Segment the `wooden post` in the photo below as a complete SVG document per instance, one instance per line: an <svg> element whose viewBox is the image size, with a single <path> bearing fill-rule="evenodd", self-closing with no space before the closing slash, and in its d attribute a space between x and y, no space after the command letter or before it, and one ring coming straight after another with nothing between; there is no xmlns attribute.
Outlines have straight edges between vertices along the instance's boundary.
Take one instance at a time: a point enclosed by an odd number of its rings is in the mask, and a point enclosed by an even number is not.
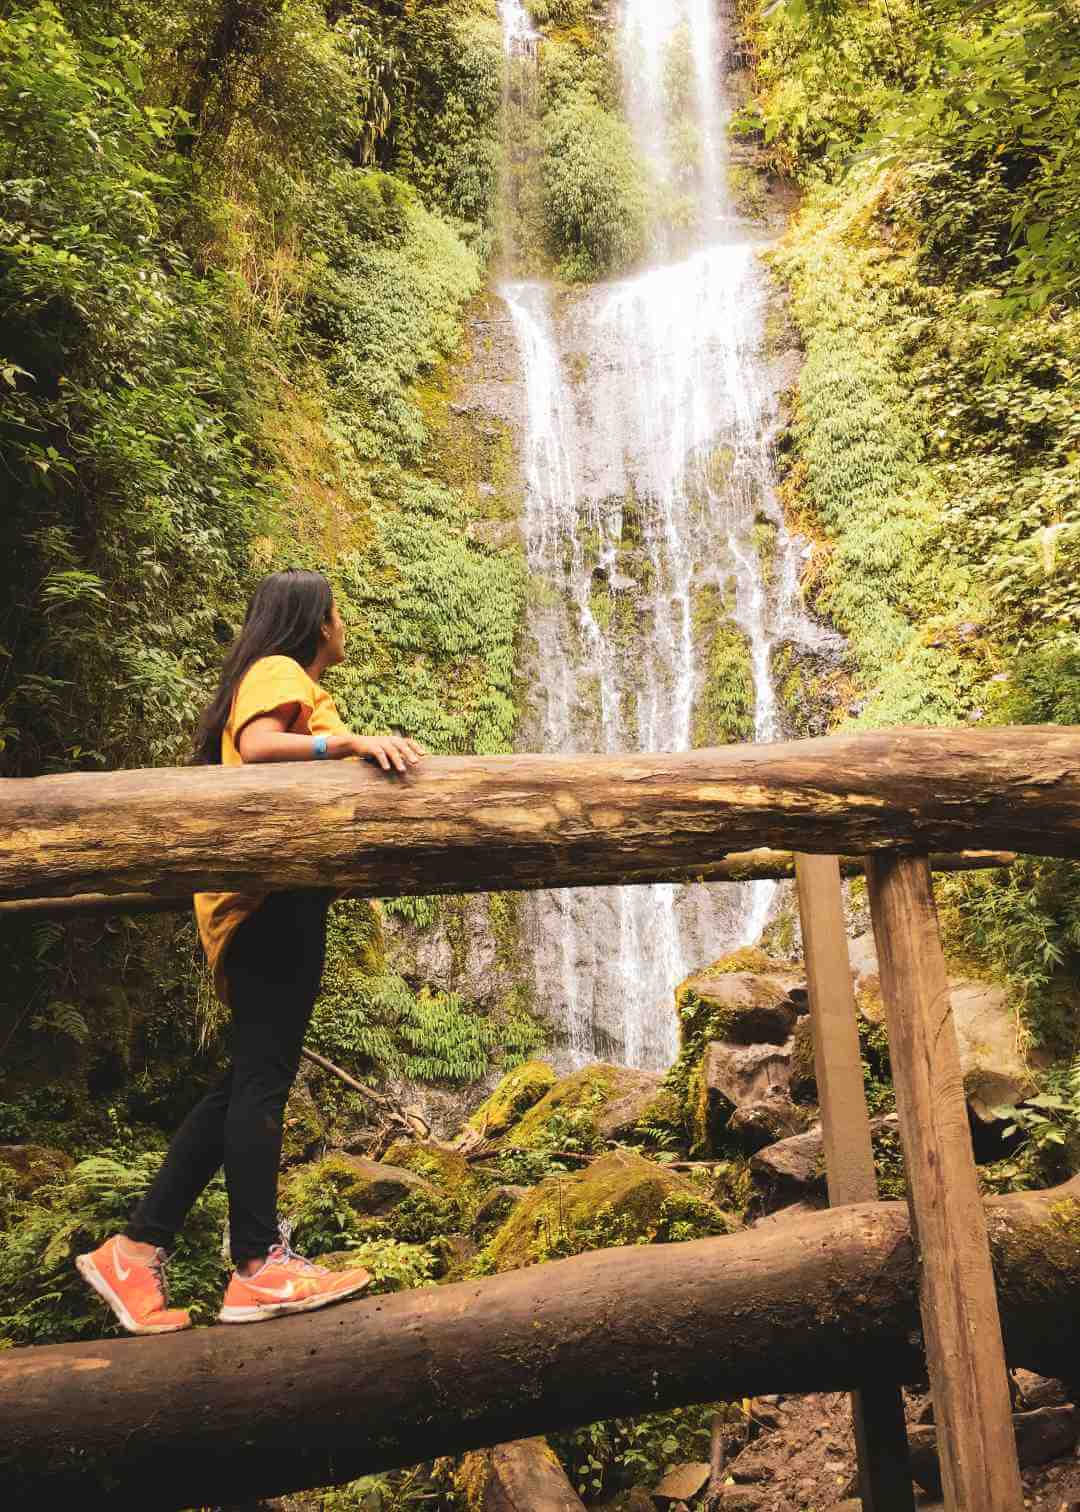
<svg viewBox="0 0 1080 1512"><path fill-rule="evenodd" d="M796 853L795 866L810 1005L829 1198L831 1206L875 1200L878 1196L842 900L839 858ZM860 1495L864 1512L915 1512L902 1392L896 1384L870 1383L851 1394L858 1463Z"/></svg>
<svg viewBox="0 0 1080 1512"><path fill-rule="evenodd" d="M965 1106L956 1037L927 858L885 853L868 856L866 866L908 1185L912 1231L918 1256L920 1302L947 1512L1020 1512L1023 1503L996 1291Z"/></svg>

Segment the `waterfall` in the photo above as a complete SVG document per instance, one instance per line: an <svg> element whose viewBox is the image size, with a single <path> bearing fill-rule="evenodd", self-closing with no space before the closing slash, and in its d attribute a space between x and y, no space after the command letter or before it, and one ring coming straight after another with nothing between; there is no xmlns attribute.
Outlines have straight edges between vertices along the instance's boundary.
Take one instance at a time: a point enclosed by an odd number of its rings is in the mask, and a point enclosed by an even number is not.
<svg viewBox="0 0 1080 1512"><path fill-rule="evenodd" d="M758 259L760 234L733 209L726 170L726 109L717 61L722 49L713 0L622 0L618 36L627 118L665 203L681 202L677 223L657 224L651 265L634 277L556 295L549 284L508 280L500 286L516 335L524 382L525 543L531 584L527 627L532 662L522 746L553 752L688 749L701 722L706 637L719 619L738 645L751 687L752 738L766 742L783 734L770 668L779 638L817 645L824 637L799 608L796 553L774 495L770 439L776 423L775 400L762 360L765 283ZM559 890L531 895L525 906L536 1008L562 1035L572 1064L603 1056L646 1068L667 1066L678 1042L672 990L688 972L736 946L756 941L768 919L776 883ZM528 14L518 0L503 0L507 54L535 65ZM691 103L691 122L669 120L670 63L674 48ZM772 544L767 572L758 546L763 528Z"/></svg>

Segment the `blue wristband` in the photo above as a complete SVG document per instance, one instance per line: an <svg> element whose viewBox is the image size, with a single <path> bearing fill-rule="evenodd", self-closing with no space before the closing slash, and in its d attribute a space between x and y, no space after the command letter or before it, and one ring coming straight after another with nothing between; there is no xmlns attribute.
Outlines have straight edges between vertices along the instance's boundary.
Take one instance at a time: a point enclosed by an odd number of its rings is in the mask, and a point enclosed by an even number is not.
<svg viewBox="0 0 1080 1512"><path fill-rule="evenodd" d="M328 758L328 736L321 734L313 737L313 756L315 760Z"/></svg>

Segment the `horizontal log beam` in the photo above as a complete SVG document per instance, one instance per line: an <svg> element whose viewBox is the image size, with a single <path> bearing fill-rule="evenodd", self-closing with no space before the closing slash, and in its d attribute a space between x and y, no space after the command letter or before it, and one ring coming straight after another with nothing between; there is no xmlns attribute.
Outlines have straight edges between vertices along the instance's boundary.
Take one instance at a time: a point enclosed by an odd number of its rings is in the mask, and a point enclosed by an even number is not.
<svg viewBox="0 0 1080 1512"><path fill-rule="evenodd" d="M62 920L87 915L109 915L178 912L192 908L192 897L158 897L149 893L103 894L78 894L65 898L36 897L0 900L0 918L21 915ZM794 853L763 849L732 854L708 866L706 880L713 882L738 882L793 879L795 875ZM1016 859L1016 853L1003 851L969 851L953 854L933 853L929 858L931 869L938 872L1009 868ZM846 877L863 876L865 869L863 857L839 857L841 875Z"/></svg>
<svg viewBox="0 0 1080 1512"><path fill-rule="evenodd" d="M91 1342L0 1352L0 1476L7 1512L70 1501L87 1512L245 1503L293 1489L340 1483L360 1475L611 1417L764 1393L848 1390L867 1378L909 1383L924 1378L915 1265L906 1207L896 1202L841 1207L716 1239L603 1251L479 1280L377 1297L250 1328L211 1327L159 1338ZM1017 1194L987 1202L987 1213L1008 1352L1012 1363L1054 1376L1074 1373L1080 1346L1080 1178L1050 1192Z"/></svg>
<svg viewBox="0 0 1080 1512"><path fill-rule="evenodd" d="M165 769L6 780L0 787L0 899L135 892L177 897L196 891L326 886L368 896L504 890L703 878L732 852L762 846L841 855L881 850L954 851L976 846L1042 855L1080 856L1080 727L1044 726L968 730L906 729L664 755L432 757L411 773L387 776L359 763L261 765L226 769Z"/></svg>

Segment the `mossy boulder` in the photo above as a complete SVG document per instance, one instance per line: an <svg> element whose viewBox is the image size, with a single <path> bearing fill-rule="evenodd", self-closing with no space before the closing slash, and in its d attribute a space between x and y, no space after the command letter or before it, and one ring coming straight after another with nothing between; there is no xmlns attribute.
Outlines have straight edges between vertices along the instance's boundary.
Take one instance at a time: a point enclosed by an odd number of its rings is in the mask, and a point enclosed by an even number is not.
<svg viewBox="0 0 1080 1512"><path fill-rule="evenodd" d="M797 1018L791 1046L789 1090L793 1100L801 1104L816 1102L818 1095L816 1077L814 1043L811 1016L807 1014Z"/></svg>
<svg viewBox="0 0 1080 1512"><path fill-rule="evenodd" d="M693 1181L631 1150L615 1150L590 1163L586 1168L570 1175L549 1178L522 1199L482 1253L484 1271L504 1271L587 1250L634 1243L661 1242L732 1232L738 1223L714 1204Z"/></svg>
<svg viewBox="0 0 1080 1512"><path fill-rule="evenodd" d="M808 1122L807 1113L792 1102L789 1092L793 1040L781 1045L766 1043L747 1045L719 1042L708 1043L691 1083L690 1126L695 1151L721 1154L734 1145L748 1153L804 1130Z"/></svg>
<svg viewBox="0 0 1080 1512"><path fill-rule="evenodd" d="M488 1098L480 1105L467 1121L466 1127L488 1138L499 1138L548 1092L556 1083L556 1074L551 1066L539 1060L530 1060L505 1075Z"/></svg>
<svg viewBox="0 0 1080 1512"><path fill-rule="evenodd" d="M557 1081L524 1115L502 1143L505 1149L552 1149L565 1142L578 1149L597 1149L605 1140L627 1138L634 1133L646 1111L655 1106L663 1088L663 1077L659 1074L598 1062Z"/></svg>
<svg viewBox="0 0 1080 1512"><path fill-rule="evenodd" d="M503 1184L493 1188L484 1195L476 1209L473 1220L474 1231L489 1230L504 1223L518 1203L529 1194L530 1188L511 1184Z"/></svg>
<svg viewBox="0 0 1080 1512"><path fill-rule="evenodd" d="M314 1189L332 1187L338 1198L359 1217L384 1217L407 1198L418 1196L434 1200L439 1196L437 1188L429 1181L405 1167L392 1165L345 1153L336 1153L310 1165L298 1168L287 1177L284 1188L286 1206L292 1205L302 1210L307 1195Z"/></svg>
<svg viewBox="0 0 1080 1512"><path fill-rule="evenodd" d="M61 1179L72 1169L74 1163L71 1157L62 1151L44 1145L28 1144L0 1145L0 1165L7 1177L5 1187L14 1198L24 1200L34 1195L41 1187Z"/></svg>
<svg viewBox="0 0 1080 1512"><path fill-rule="evenodd" d="M440 1210L445 1218L444 1228L467 1228L482 1189L482 1179L459 1151L432 1141L415 1141L401 1138L386 1151L385 1163L411 1172L438 1190L441 1200Z"/></svg>
<svg viewBox="0 0 1080 1512"><path fill-rule="evenodd" d="M445 1189L455 1191L472 1186L475 1174L464 1156L455 1149L432 1141L399 1139L386 1150L385 1164L403 1168Z"/></svg>
<svg viewBox="0 0 1080 1512"><path fill-rule="evenodd" d="M743 1151L752 1152L762 1149L776 1142L804 1132L812 1120L808 1111L797 1107L783 1091L776 1092L737 1109L731 1117L729 1130Z"/></svg>
<svg viewBox="0 0 1080 1512"><path fill-rule="evenodd" d="M676 999L684 1041L690 1027L709 1039L744 1044L774 1043L783 1044L791 1034L799 1009L797 994L804 990L802 981L796 974L776 969L774 962L764 971L732 970L724 968L729 957L687 978L677 990Z"/></svg>

